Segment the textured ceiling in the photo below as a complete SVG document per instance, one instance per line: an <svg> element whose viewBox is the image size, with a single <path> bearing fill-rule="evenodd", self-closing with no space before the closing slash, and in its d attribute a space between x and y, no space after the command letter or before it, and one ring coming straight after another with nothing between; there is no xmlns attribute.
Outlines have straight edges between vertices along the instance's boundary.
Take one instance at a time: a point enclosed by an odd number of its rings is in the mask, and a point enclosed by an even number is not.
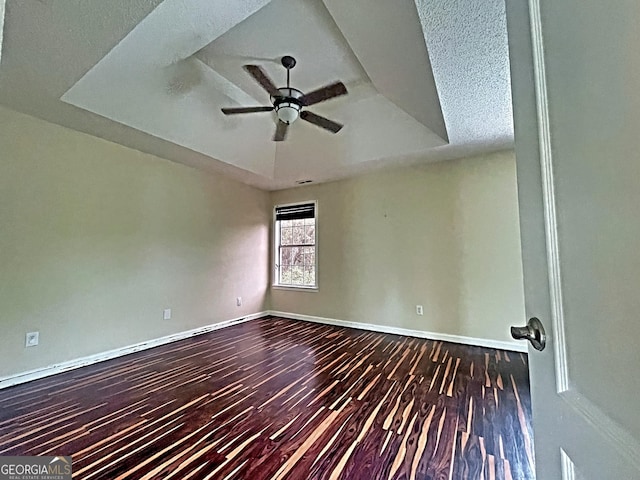
<svg viewBox="0 0 640 480"><path fill-rule="evenodd" d="M505 4L503 0L492 0L480 2L472 2L461 0L416 0L420 20L426 33L427 43L446 123L452 127L448 130L452 144L466 143L471 140L492 143L500 143L513 136L513 121L511 101L509 53L508 49Z"/></svg>
<svg viewBox="0 0 640 480"><path fill-rule="evenodd" d="M253 0L247 1L187 0L7 0L4 45L0 67L0 102L21 111L178 162L208 170L221 171L247 183L271 189L288 187L300 180L326 181L386 166L439 160L511 147L513 136L504 0L489 0L473 5L463 0L408 0L393 2L362 0ZM292 72L292 85L306 91L338 79L346 82L350 95L314 106L310 109L346 125L336 136L301 121L291 127L288 141L276 144L270 141L274 126L272 113L225 117L218 110L223 106L268 104L268 97L241 68L244 63L260 63L277 84L284 83L284 70L278 63L280 55L293 54L300 62Z"/></svg>

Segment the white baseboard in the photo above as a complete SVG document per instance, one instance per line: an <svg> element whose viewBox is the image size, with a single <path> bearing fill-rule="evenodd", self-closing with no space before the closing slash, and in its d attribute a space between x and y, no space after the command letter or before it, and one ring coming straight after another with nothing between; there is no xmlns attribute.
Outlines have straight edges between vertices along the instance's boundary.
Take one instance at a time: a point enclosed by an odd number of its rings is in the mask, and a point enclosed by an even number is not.
<svg viewBox="0 0 640 480"><path fill-rule="evenodd" d="M268 315L268 312L259 312L253 314L182 332L177 333L100 353L64 362L41 368L3 377L0 377L0 390L11 386L28 382L53 375L126 355L184 339L242 323Z"/></svg>
<svg viewBox="0 0 640 480"><path fill-rule="evenodd" d="M407 329L381 325L356 322L285 312L269 310L170 335L111 350L45 367L3 377L0 377L0 390L5 388L68 371L155 347L242 323L269 315L283 317L292 319L385 333L477 346L523 352L527 352L526 344L518 342L509 342Z"/></svg>
<svg viewBox="0 0 640 480"><path fill-rule="evenodd" d="M271 315L299 320L365 330L398 335L441 341L505 350L522 352L527 353L527 347L525 342L511 342L455 335L424 331L407 329L381 325L356 322L306 315L287 312L273 311L266 312Z"/></svg>

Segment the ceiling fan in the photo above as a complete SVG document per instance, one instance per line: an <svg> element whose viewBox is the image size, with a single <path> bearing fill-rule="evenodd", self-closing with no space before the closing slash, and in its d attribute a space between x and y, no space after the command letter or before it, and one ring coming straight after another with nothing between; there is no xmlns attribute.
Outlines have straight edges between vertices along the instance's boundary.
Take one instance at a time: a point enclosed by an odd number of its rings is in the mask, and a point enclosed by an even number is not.
<svg viewBox="0 0 640 480"><path fill-rule="evenodd" d="M348 93L344 84L338 81L305 94L297 89L290 87L290 71L296 64L296 60L290 56L283 56L281 62L287 71L287 87L277 88L261 67L256 65L244 65L243 69L253 77L271 97L272 106L222 108L222 113L226 115L275 111L278 120L275 133L273 137L273 141L283 141L286 137L289 125L299 118L325 129L335 134L341 130L343 125L304 109L304 108Z"/></svg>

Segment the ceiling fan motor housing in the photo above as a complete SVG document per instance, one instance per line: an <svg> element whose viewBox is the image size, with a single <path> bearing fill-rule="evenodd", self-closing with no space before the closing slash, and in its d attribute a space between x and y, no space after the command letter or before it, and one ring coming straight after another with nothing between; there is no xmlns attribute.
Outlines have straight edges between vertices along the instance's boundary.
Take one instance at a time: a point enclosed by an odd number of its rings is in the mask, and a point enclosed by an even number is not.
<svg viewBox="0 0 640 480"><path fill-rule="evenodd" d="M292 69L296 64L297 63L294 57L287 55L286 55L282 57L281 62L284 67L288 70Z"/></svg>
<svg viewBox="0 0 640 480"><path fill-rule="evenodd" d="M304 96L302 92L294 88L286 87L278 89L278 95L271 98L275 108L276 114L279 120L287 124L293 123L299 116L300 111L303 105L300 99Z"/></svg>

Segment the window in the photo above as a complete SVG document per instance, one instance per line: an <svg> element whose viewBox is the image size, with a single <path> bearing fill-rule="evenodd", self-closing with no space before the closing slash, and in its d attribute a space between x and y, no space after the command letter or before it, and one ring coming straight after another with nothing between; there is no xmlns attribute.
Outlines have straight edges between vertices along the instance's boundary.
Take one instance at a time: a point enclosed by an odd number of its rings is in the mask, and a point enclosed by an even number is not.
<svg viewBox="0 0 640 480"><path fill-rule="evenodd" d="M275 211L275 285L287 287L310 288L316 288L316 202L307 202L305 203L276 206Z"/></svg>

